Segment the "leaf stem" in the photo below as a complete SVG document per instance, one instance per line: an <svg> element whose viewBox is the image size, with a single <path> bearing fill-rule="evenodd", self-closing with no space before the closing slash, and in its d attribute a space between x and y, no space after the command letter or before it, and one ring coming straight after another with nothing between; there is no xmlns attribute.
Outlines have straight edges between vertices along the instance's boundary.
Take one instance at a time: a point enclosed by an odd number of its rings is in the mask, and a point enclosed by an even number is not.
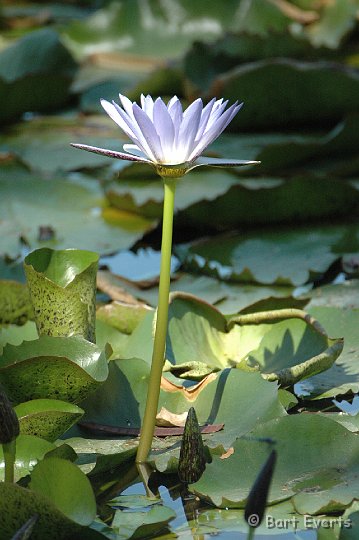
<svg viewBox="0 0 359 540"><path fill-rule="evenodd" d="M255 532L255 528L254 528L250 526L249 527L248 533L247 537L247 540L252 540L254 537Z"/></svg>
<svg viewBox="0 0 359 540"><path fill-rule="evenodd" d="M5 482L12 483L14 482L14 471L16 451L16 437L10 442L2 444L5 468L4 469L4 478Z"/></svg>
<svg viewBox="0 0 359 540"><path fill-rule="evenodd" d="M164 199L161 252L161 260L159 290L157 314L152 359L146 405L142 428L141 429L140 440L136 460L139 463L146 461L152 442L155 427L163 365L164 361L168 319L168 311L171 265L172 236L173 226L174 203L176 184L176 179L164 179Z"/></svg>

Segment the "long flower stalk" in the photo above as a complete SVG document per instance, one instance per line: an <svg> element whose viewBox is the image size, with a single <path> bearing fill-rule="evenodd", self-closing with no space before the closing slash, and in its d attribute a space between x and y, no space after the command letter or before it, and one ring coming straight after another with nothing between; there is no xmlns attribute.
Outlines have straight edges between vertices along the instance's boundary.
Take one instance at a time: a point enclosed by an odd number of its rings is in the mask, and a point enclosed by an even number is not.
<svg viewBox="0 0 359 540"><path fill-rule="evenodd" d="M218 167L236 167L252 165L260 162L249 160L225 159L202 156L202 152L221 134L243 105L236 102L227 108L228 100L212 98L205 106L201 99L197 99L184 110L177 96L172 97L167 104L160 98L154 99L150 96L141 95L140 105L132 102L125 96L119 94L120 104L101 100L102 107L127 135L133 143L123 145L123 151L113 150L75 143L70 143L76 148L118 159L147 164L151 165L164 180L164 202L161 265L158 308L152 362L146 407L136 462L141 463L146 460L151 446L155 425L165 351L168 317L168 311L174 199L177 180L195 168L203 166Z"/></svg>
<svg viewBox="0 0 359 540"><path fill-rule="evenodd" d="M3 453L4 459L4 481L8 483L14 483L14 472L16 453L16 438L10 442L2 444Z"/></svg>
<svg viewBox="0 0 359 540"><path fill-rule="evenodd" d="M159 290L157 314L152 359L145 412L141 430L140 439L136 460L139 463L146 461L151 447L155 426L160 390L160 386L165 353L166 340L168 320L168 310L170 283L172 239L173 224L174 204L176 185L176 179L164 179L164 200L162 230L161 260Z"/></svg>

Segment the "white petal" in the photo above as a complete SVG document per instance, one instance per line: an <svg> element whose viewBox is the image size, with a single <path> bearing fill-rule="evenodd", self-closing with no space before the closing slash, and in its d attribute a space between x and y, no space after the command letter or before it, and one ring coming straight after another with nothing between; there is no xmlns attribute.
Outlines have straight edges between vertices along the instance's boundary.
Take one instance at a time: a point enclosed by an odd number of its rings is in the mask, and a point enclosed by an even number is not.
<svg viewBox="0 0 359 540"><path fill-rule="evenodd" d="M136 137L131 124L126 118L126 122L123 116L123 112L117 104L109 102L101 98L101 104L104 109L111 119L117 123L122 130L133 140L137 138Z"/></svg>
<svg viewBox="0 0 359 540"><path fill-rule="evenodd" d="M153 121L153 111L154 103L152 97L149 95L145 96L141 94L141 104L142 108L146 114L147 114L151 121Z"/></svg>
<svg viewBox="0 0 359 540"><path fill-rule="evenodd" d="M87 145L80 144L74 143L70 143L70 145L76 148L103 155L113 158L125 160L141 162L146 163L152 163L150 160L133 155L128 154L107 149L104 149Z"/></svg>
<svg viewBox="0 0 359 540"><path fill-rule="evenodd" d="M131 118L120 106L113 102L113 106L118 114L118 115L123 121L123 125L121 125L122 128L132 141L139 146L148 157L151 160L155 162L156 159L146 139L143 135L139 127L135 118Z"/></svg>
<svg viewBox="0 0 359 540"><path fill-rule="evenodd" d="M193 144L196 136L202 112L203 104L201 99L196 99L186 110L183 115L183 119L180 127L176 144L178 163L188 161L188 157L192 151Z"/></svg>
<svg viewBox="0 0 359 540"><path fill-rule="evenodd" d="M228 108L212 126L202 135L201 139L196 141L196 145L193 150L188 159L191 161L197 158L207 146L215 140L223 131L239 110L243 104L234 104Z"/></svg>
<svg viewBox="0 0 359 540"><path fill-rule="evenodd" d="M212 113L213 107L216 101L214 97L203 109L202 112L199 126L198 131L196 136L196 140L200 138L204 132L207 126L208 121Z"/></svg>
<svg viewBox="0 0 359 540"><path fill-rule="evenodd" d="M172 120L167 108L161 98L159 98L154 102L153 115L153 120L154 126L159 137L161 141L161 144L164 155L166 161L170 160L174 142L175 132L174 126Z"/></svg>
<svg viewBox="0 0 359 540"><path fill-rule="evenodd" d="M158 135L152 122L145 112L135 103L133 106L133 113L143 137L146 141L149 147L155 158L155 162L162 162L164 156L163 155L160 139Z"/></svg>

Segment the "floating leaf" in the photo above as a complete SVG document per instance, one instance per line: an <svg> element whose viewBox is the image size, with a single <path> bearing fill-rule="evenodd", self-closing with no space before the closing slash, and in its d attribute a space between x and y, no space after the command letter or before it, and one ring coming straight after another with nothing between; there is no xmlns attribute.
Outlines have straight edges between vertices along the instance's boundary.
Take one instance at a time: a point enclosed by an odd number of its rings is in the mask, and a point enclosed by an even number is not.
<svg viewBox="0 0 359 540"><path fill-rule="evenodd" d="M136 327L148 313L152 311L150 307L143 304L141 305L132 305L117 301L98 308L97 313L97 318L109 324L123 333L127 334L131 334Z"/></svg>
<svg viewBox="0 0 359 540"><path fill-rule="evenodd" d="M5 345L0 362L0 380L11 398L16 402L42 398L58 399L75 403L81 401L89 393L106 380L108 373L108 369L105 354L95 345L79 337L67 337L69 338L43 336L36 340L25 342L17 346Z"/></svg>
<svg viewBox="0 0 359 540"><path fill-rule="evenodd" d="M179 414L188 411L191 406L195 406L200 424L210 424L225 423L225 430L215 434L214 447L223 444L228 448L235 438L249 431L255 423L285 414L284 410L278 400L276 383L265 382L258 373L245 373L239 370L230 370L226 369L215 375L210 375L207 381L203 381L194 390L164 382L160 395L159 408L164 407L174 413ZM105 384L82 405L86 412L83 421L113 426L140 427L144 411L150 366L142 360L133 358L128 360L111 361L109 366L110 374ZM160 470L166 470L168 459L165 455L157 454L152 456ZM252 399L253 395L257 396L256 401ZM177 459L180 451L177 447ZM242 411L240 416L235 412ZM251 407L246 406L250 401Z"/></svg>
<svg viewBox="0 0 359 540"><path fill-rule="evenodd" d="M58 249L72 247L93 250L101 254L105 254L121 248L130 246L143 235L145 231L151 228L151 222L141 217L122 212L114 212L113 219L114 225L105 222L102 216L100 207L102 194L97 182L90 180L84 183L58 179L58 181L44 180L30 175L26 177L10 174L0 179L1 196L0 203L0 211L2 218L0 226L0 252L15 257L21 252L21 238L26 240L31 248L49 246ZM44 241L39 239L39 228L46 225L51 225L55 232L55 239ZM46 199L46 206L42 203Z"/></svg>
<svg viewBox="0 0 359 540"><path fill-rule="evenodd" d="M195 4L190 4L183 0L178 1L175 10L172 4L157 2L145 5L139 0L124 0L114 3L99 11L83 22L75 22L65 33L66 43L76 54L87 55L97 50L103 52L107 51L123 53L124 58L130 54L137 61L143 57L157 60L161 59L178 58L189 47L193 40L202 36L207 39L218 37L222 32L223 25L228 26L233 22L233 11L237 8L238 0L227 0L227 9L219 10L205 0L197 0Z"/></svg>
<svg viewBox="0 0 359 540"><path fill-rule="evenodd" d="M211 371L216 371L228 367L235 367L248 371L261 371L264 377L270 380L278 380L282 386L289 386L301 379L329 368L341 352L343 344L341 339L333 340L329 338L319 323L301 310L290 309L263 311L235 316L228 321L217 309L200 299L188 294L178 292L171 295L169 315L165 371L171 371L179 376L197 379ZM122 358L140 357L150 363L152 351L152 316L147 315L137 327L124 345L123 351L117 351Z"/></svg>
<svg viewBox="0 0 359 540"><path fill-rule="evenodd" d="M29 296L28 290L26 286L18 282L7 280L9 281L2 280L0 283L0 324L24 324L29 319L33 318L33 310Z"/></svg>
<svg viewBox="0 0 359 540"><path fill-rule="evenodd" d="M60 400L44 399L39 399L19 404L15 408L20 424L20 433L37 436L52 442L56 440L72 426L85 412L75 405Z"/></svg>
<svg viewBox="0 0 359 540"><path fill-rule="evenodd" d="M155 534L165 527L170 521L176 517L175 513L171 508L160 505L152 506L147 512L124 512L120 510L116 511L112 524L113 530L123 538L139 539L142 538L153 538Z"/></svg>
<svg viewBox="0 0 359 540"><path fill-rule="evenodd" d="M35 323L33 321L29 321L22 326L13 325L9 325L0 329L0 344L1 350L4 345L8 344L15 345L20 345L24 340L29 341L37 339L38 335Z"/></svg>
<svg viewBox="0 0 359 540"><path fill-rule="evenodd" d="M218 237L198 242L190 246L178 248L176 253L185 264L187 268L199 269L204 273L227 280L267 284L300 285L320 277L341 254L346 251L351 252L357 241L358 230L355 225L333 227L303 228L298 230L286 229L257 232L246 234Z"/></svg>
<svg viewBox="0 0 359 540"><path fill-rule="evenodd" d="M47 111L63 105L69 100L69 88L77 66L71 55L61 42L58 34L54 30L47 28L30 33L0 53L0 104L0 121L7 121L12 120L27 111Z"/></svg>
<svg viewBox="0 0 359 540"><path fill-rule="evenodd" d="M200 480L189 489L218 507L243 508L251 486L261 465L268 455L266 445L256 440L269 438L276 442L278 457L275 474L273 478L268 500L270 505L302 493L306 495L306 513L323 513L341 510L356 497L358 477L356 460L357 450L357 436L331 420L313 415L292 415L273 420L254 429L251 433L252 440L239 440L234 443L234 454L224 461L214 456L213 462L209 464ZM348 502L344 502L337 489L343 488ZM342 450L339 455L337 451L338 444Z"/></svg>
<svg viewBox="0 0 359 540"><path fill-rule="evenodd" d="M336 362L328 371L315 376L300 382L295 388L296 395L317 399L331 397L350 392L355 393L359 391L359 377L358 360L359 356L358 345L357 332L359 321L359 309L344 309L341 307L314 307L309 310L314 316L319 317L325 326L330 331L334 331L340 334L344 337L344 347L343 352Z"/></svg>
<svg viewBox="0 0 359 540"><path fill-rule="evenodd" d="M317 124L321 122L337 122L345 115L358 110L357 103L357 97L359 90L359 79L355 70L348 69L344 70L340 64L327 63L323 62L313 63L299 62L287 59L275 59L255 62L238 67L214 81L210 92L211 97L219 94L231 102L235 101L238 97L245 102L246 106L231 124L232 129L251 130L258 128L288 128L305 124ZM285 93L279 93L277 88L285 88ZM300 96L301 106L298 108L298 96ZM266 89L264 101L262 89Z"/></svg>
<svg viewBox="0 0 359 540"><path fill-rule="evenodd" d="M77 466L69 461L58 458L47 458L35 466L31 474L30 489L37 494L46 497L47 500L52 502L66 517L81 525L88 525L96 518L96 504L94 495L89 481Z"/></svg>
<svg viewBox="0 0 359 540"><path fill-rule="evenodd" d="M54 250L47 248L42 248L31 253L25 258L24 265L32 304L34 308L36 325L40 336L45 335L60 337L68 337L74 335L80 335L90 341L94 341L95 337L96 296L96 275L99 256L93 252L73 249L65 250Z"/></svg>
<svg viewBox="0 0 359 540"><path fill-rule="evenodd" d="M51 530L51 538L54 540L65 540L73 535L80 535L84 538L82 528L77 524L73 522L59 511L53 503L49 501L43 496L32 491L19 486L15 484L4 483L0 483L0 531L4 538L11 538L18 530L20 525L28 520L36 513L39 517L31 536L31 540L44 540Z"/></svg>

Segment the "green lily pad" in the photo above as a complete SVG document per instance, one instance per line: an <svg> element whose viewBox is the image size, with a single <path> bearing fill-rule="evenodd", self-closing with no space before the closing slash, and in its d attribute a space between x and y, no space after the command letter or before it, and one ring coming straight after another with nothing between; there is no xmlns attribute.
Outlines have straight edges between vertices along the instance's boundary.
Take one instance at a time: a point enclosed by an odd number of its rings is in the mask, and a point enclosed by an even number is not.
<svg viewBox="0 0 359 540"><path fill-rule="evenodd" d="M58 34L54 30L47 28L30 33L0 53L0 109L0 121L6 121L13 120L26 111L47 111L63 105L69 100L69 88L77 68L77 65L69 52L61 42Z"/></svg>
<svg viewBox="0 0 359 540"><path fill-rule="evenodd" d="M98 308L96 316L100 320L107 323L125 334L131 334L136 327L148 313L152 311L152 310L149 306L137 304L133 305L118 301L116 301Z"/></svg>
<svg viewBox="0 0 359 540"><path fill-rule="evenodd" d="M60 337L65 336L80 335L92 342L95 338L96 296L96 277L99 256L93 252L73 249L67 250L54 250L47 248L43 248L30 253L24 260L25 271L32 304L34 308L36 325L40 336L45 335Z"/></svg>
<svg viewBox="0 0 359 540"><path fill-rule="evenodd" d="M44 180L36 176L10 173L1 177L0 184L1 195L0 208L2 219L0 226L0 252L9 256L16 257L21 251L21 238L25 239L32 249L47 246L58 249L73 247L95 251L102 255L122 248L129 247L153 226L150 220L127 213L113 211L109 217L113 225L106 222L101 214L102 194L97 182L89 179L85 182L77 182L60 179ZM54 233L54 239L41 240L41 227L51 227ZM41 203L46 199L46 205Z"/></svg>
<svg viewBox="0 0 359 540"><path fill-rule="evenodd" d="M275 59L255 62L240 66L214 81L210 93L211 97L219 94L233 103L240 96L247 106L232 120L231 129L251 130L258 128L267 128L272 129L276 127L285 128L307 124L317 125L321 122L338 122L344 115L358 111L357 97L359 90L359 79L354 69L343 70L340 64L317 62L306 63L288 59ZM279 86L286 89L284 93L278 93ZM266 88L265 101L262 92L262 88ZM300 96L301 106L298 108L298 96ZM259 92L258 97L255 90Z"/></svg>
<svg viewBox="0 0 359 540"><path fill-rule="evenodd" d="M191 390L171 383L163 383L160 395L159 408L163 407L176 414L188 411L191 406L195 407L200 424L209 423L225 423L225 430L214 435L212 446L216 447L220 445L228 448L237 437L249 431L258 422L264 422L270 418L284 415L285 411L278 401L277 385L264 380L258 373L246 373L239 370L230 370L226 369L216 374L212 374L209 379ZM127 360L111 361L109 367L109 377L104 385L81 405L86 412L82 421L127 428L139 428L144 412L150 366L143 360L132 358ZM168 443L164 447L158 446L158 452L154 453L151 458L159 470L166 470L171 456L167 451ZM179 451L179 446L177 446L173 463L177 466ZM249 402L253 403L250 408L245 405ZM237 414L238 409L242 411L241 416ZM256 400L251 399L253 395L257 396ZM78 446L73 446L78 453Z"/></svg>
<svg viewBox="0 0 359 540"><path fill-rule="evenodd" d="M30 473L35 465L39 460L43 459L46 454L56 448L53 443L50 442L33 435L21 434L16 438L16 454L14 474L16 481ZM2 448L0 445L0 476L2 481L4 478L4 461Z"/></svg>
<svg viewBox="0 0 359 540"><path fill-rule="evenodd" d="M30 484L29 486L32 491L44 497L51 502L68 518L81 525L88 525L96 518L96 504L94 495L89 481L77 466L69 461L58 458L48 458L37 464L32 471Z"/></svg>
<svg viewBox="0 0 359 540"><path fill-rule="evenodd" d="M7 344L16 345L20 345L24 341L29 341L38 339L38 335L35 323L33 321L29 321L22 326L14 325L9 325L0 329L0 344L1 350Z"/></svg>
<svg viewBox="0 0 359 540"><path fill-rule="evenodd" d="M328 371L302 381L296 385L295 389L296 395L317 399L331 397L349 392L354 393L359 392L359 376L358 359L359 355L358 346L357 332L359 321L359 309L343 309L340 307L311 307L310 312L314 317L319 317L321 321L329 331L334 331L344 336L344 347L343 352L336 362Z"/></svg>
<svg viewBox="0 0 359 540"><path fill-rule="evenodd" d="M111 205L122 210L139 213L149 219L160 218L162 214L163 198L163 181L154 177L152 171L149 171L144 179L140 177L142 171L132 166L133 172L138 178L137 182L135 179L127 180L126 175L130 174L129 167L119 174L119 181L115 183L111 183L106 189L106 195ZM190 177L182 179L177 185L175 205L177 210L182 210L194 204L199 201L208 200L214 200L219 196L227 192L230 187L238 183L238 178L234 175L228 172L216 171L215 173L201 172L190 173ZM188 189L189 185L189 181L192 189Z"/></svg>
<svg viewBox="0 0 359 540"><path fill-rule="evenodd" d="M34 118L25 123L19 123L10 127L0 135L0 147L15 156L32 171L37 171L47 175L58 174L62 172L76 171L84 168L93 169L110 165L108 158L100 155L91 155L86 152L80 152L70 146L71 142L79 141L94 145L98 144L100 137L103 147L117 148L120 142L125 139L118 127L109 119L102 115L80 118L76 115L67 115L65 116L45 116L38 118Z"/></svg>
<svg viewBox="0 0 359 540"><path fill-rule="evenodd" d="M289 298L293 291L293 287L279 286L257 286L249 284L231 283L227 283L211 277L202 275L196 275L182 272L176 274L175 278L171 283L170 288L171 292L179 291L195 295L214 305L226 314L234 313L242 310L253 304L263 301L268 298L273 298L273 303L278 300L279 304L282 298ZM145 301L151 306L156 307L158 299L158 288L156 283L151 287L143 289L133 282L120 283L125 290L140 300Z"/></svg>
<svg viewBox="0 0 359 540"><path fill-rule="evenodd" d="M79 402L106 380L108 373L107 363L105 354L95 345L79 337L51 337L43 336L36 340L25 342L17 346L5 345L0 362L0 380L11 399L16 402L27 401L34 399L58 399L75 403Z"/></svg>
<svg viewBox="0 0 359 540"><path fill-rule="evenodd" d="M197 379L202 377L210 371L216 371L228 367L237 367L246 371L259 371L270 380L277 380L284 386L289 386L301 379L330 368L344 346L341 339L333 340L329 338L321 327L301 310L293 309L274 310L265 312L241 314L228 321L216 308L193 296L180 292L172 294L169 309L169 317L166 356L166 368L185 377ZM153 316L147 315L129 337L122 352L118 351L122 358L140 357L150 363L152 355L152 326Z"/></svg>
<svg viewBox="0 0 359 540"><path fill-rule="evenodd" d="M72 426L85 412L75 405L60 400L44 399L39 399L19 404L14 408L19 419L20 425L20 432L24 434L37 436L52 442L56 440Z"/></svg>
<svg viewBox="0 0 359 540"><path fill-rule="evenodd" d="M214 457L213 462L208 465L201 479L189 489L219 507L243 508L250 489L255 478L268 453L268 449L265 444L256 441L255 438L269 438L275 441L278 454L278 459L268 499L270 505L287 499L306 496L305 513L322 513L341 510L356 497L358 480L356 458L358 445L357 436L331 420L313 415L293 415L273 420L260 425L251 432L254 440L238 440L233 444L234 454L225 460ZM342 450L339 455L337 451L338 444ZM338 492L338 487L343 489L342 493Z"/></svg>
<svg viewBox="0 0 359 540"><path fill-rule="evenodd" d="M120 510L116 511L112 524L113 530L124 538L138 539L146 537L152 537L176 517L174 510L168 507L161 505L152 506L147 512L124 512Z"/></svg>
<svg viewBox="0 0 359 540"><path fill-rule="evenodd" d="M167 59L180 57L194 40L202 36L209 40L218 37L222 32L223 26L229 26L233 20L233 11L237 8L238 0L228 0L227 5L228 9L218 10L216 5L209 4L204 0L198 0L195 4L180 0L174 5L163 4L157 1L153 4L144 6L140 0L123 0L107 6L83 22L75 22L64 33L66 43L75 54L83 56L92 53L97 49L102 52L107 51L156 58Z"/></svg>
<svg viewBox="0 0 359 540"><path fill-rule="evenodd" d="M78 456L78 464L82 471L91 476L102 475L106 472L114 469L122 465L127 462L133 462L137 449L138 443L138 439L94 439L82 437L73 437L69 439L66 439L66 443L73 448Z"/></svg>
<svg viewBox="0 0 359 540"><path fill-rule="evenodd" d="M341 283L325 285L314 289L306 294L306 297L311 299L307 307L309 309L316 307L331 307L347 309L359 309L359 280L353 279Z"/></svg>
<svg viewBox="0 0 359 540"><path fill-rule="evenodd" d="M51 537L55 540L65 540L72 535L82 535L83 531L81 527L68 518L58 510L56 506L42 495L14 484L4 483L0 483L0 508L1 512L0 523L0 531L4 538L11 539L23 523L24 523L36 513L39 517L30 537L35 540L41 540L47 536L51 530Z"/></svg>
<svg viewBox="0 0 359 540"><path fill-rule="evenodd" d="M29 319L33 318L33 310L29 295L28 289L25 285L15 281L5 280L0 280L0 324L24 324Z"/></svg>
<svg viewBox="0 0 359 540"><path fill-rule="evenodd" d="M358 230L355 225L331 227L302 228L298 230L288 229L265 231L247 234L224 236L198 242L188 246L177 248L176 254L185 264L186 268L198 270L209 275L232 281L284 285L300 285L320 277L341 254L356 251Z"/></svg>

